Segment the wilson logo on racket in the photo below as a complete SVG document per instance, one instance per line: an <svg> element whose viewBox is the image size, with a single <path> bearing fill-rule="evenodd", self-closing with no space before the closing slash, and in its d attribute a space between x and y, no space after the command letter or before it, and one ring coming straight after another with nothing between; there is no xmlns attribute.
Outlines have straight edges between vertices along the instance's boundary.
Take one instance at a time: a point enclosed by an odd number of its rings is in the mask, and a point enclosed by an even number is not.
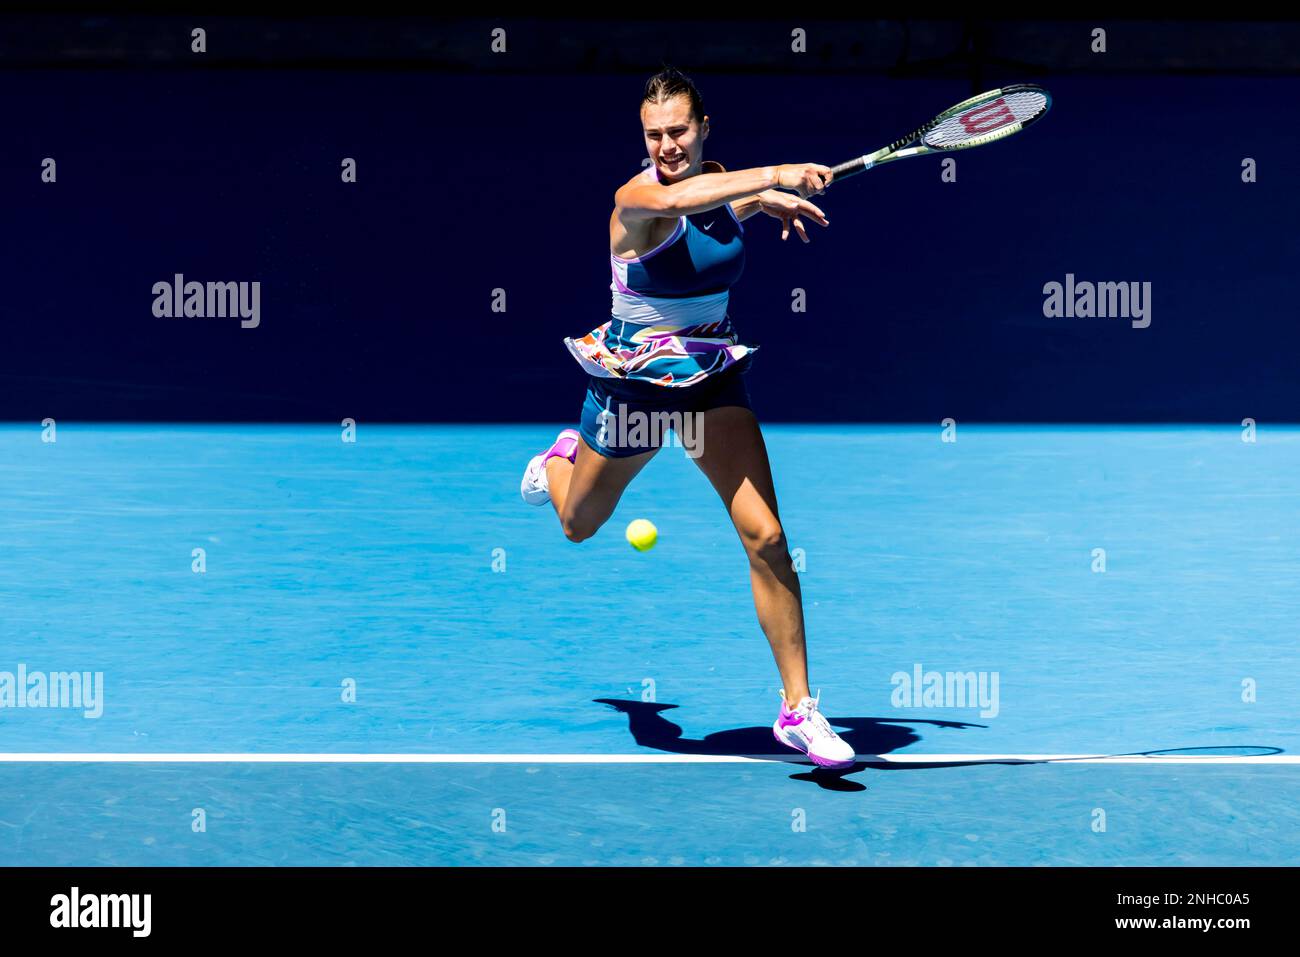
<svg viewBox="0 0 1300 957"><path fill-rule="evenodd" d="M973 136L981 135L997 128L1016 121L1015 115L1007 105L1004 98L1000 97L992 103L968 112L960 116L959 120L966 132Z"/></svg>

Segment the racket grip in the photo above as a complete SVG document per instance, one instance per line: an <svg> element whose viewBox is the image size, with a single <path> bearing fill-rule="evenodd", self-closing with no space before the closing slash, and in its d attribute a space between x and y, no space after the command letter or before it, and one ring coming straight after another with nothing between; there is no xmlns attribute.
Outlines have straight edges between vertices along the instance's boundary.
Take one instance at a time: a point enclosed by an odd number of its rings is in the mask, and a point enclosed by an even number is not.
<svg viewBox="0 0 1300 957"><path fill-rule="evenodd" d="M870 169L875 164L866 156L861 156L833 167L832 166L833 181L837 181L847 177Z"/></svg>

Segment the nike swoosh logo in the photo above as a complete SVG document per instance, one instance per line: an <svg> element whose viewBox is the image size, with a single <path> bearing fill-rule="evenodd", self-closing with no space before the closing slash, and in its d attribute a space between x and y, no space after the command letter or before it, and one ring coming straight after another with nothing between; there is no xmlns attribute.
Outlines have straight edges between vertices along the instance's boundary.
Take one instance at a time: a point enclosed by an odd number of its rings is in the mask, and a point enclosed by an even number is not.
<svg viewBox="0 0 1300 957"><path fill-rule="evenodd" d="M709 230L714 223L715 222L710 222L709 224L705 225L702 227L705 231Z"/></svg>

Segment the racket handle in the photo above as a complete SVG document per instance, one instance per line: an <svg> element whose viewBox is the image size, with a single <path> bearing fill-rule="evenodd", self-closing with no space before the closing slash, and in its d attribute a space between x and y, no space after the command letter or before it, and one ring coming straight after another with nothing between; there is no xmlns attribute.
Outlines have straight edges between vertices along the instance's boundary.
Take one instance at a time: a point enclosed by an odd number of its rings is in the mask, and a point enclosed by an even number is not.
<svg viewBox="0 0 1300 957"><path fill-rule="evenodd" d="M868 156L864 155L832 167L833 181L838 181L847 177L870 169L875 164Z"/></svg>

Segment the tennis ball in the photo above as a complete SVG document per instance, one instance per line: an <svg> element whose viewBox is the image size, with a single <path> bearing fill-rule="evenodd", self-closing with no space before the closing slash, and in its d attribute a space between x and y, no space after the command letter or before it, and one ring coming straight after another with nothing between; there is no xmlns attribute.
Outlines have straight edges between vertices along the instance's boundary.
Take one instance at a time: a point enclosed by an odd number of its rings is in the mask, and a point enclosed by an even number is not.
<svg viewBox="0 0 1300 957"><path fill-rule="evenodd" d="M626 530L626 538L633 547L639 551L646 551L652 548L657 540L657 529L650 521L643 519L636 519L629 523Z"/></svg>

